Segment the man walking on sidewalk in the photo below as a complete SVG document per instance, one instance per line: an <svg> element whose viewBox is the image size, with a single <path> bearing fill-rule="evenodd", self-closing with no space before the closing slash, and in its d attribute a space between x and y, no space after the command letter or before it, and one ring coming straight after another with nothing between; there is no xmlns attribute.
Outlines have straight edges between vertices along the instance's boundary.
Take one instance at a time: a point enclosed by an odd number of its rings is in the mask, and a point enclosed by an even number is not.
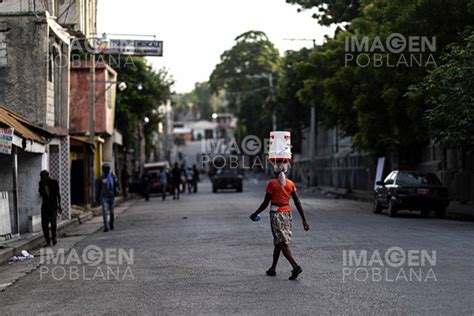
<svg viewBox="0 0 474 316"><path fill-rule="evenodd" d="M102 206L103 212L104 232L108 232L109 228L114 231L114 217L115 197L117 194L118 187L118 183L117 179L114 174L110 170L110 164L104 163L102 167L103 174L97 179L96 184L96 201ZM107 218L110 214L110 220Z"/></svg>
<svg viewBox="0 0 474 316"><path fill-rule="evenodd" d="M41 215L42 230L48 246L55 245L57 244L56 234L57 224L57 220L58 210L62 212L60 205L61 202L59 189L59 185L57 181L50 178L48 171L44 170L40 173L41 180L39 184L39 193L42 198ZM49 227L51 224L51 239L50 236Z"/></svg>

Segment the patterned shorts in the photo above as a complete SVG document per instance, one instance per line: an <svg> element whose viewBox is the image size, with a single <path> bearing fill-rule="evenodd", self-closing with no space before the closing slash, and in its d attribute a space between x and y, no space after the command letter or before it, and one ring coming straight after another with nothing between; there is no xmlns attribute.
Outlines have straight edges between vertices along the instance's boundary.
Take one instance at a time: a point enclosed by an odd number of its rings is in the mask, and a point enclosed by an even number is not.
<svg viewBox="0 0 474 316"><path fill-rule="evenodd" d="M289 244L291 242L292 234L292 212L270 212L271 228L274 239L274 244L278 244L283 243Z"/></svg>

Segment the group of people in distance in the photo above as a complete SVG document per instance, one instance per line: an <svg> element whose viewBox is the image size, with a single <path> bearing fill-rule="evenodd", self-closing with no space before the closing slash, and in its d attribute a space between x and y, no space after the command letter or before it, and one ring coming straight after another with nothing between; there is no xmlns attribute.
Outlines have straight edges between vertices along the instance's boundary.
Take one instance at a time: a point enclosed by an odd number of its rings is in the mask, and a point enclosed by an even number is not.
<svg viewBox="0 0 474 316"><path fill-rule="evenodd" d="M180 194L185 192L187 188L189 194L198 192L198 183L200 180L199 175L199 171L196 165L185 167L184 163L180 168L176 162L171 170L171 176L173 191L173 199L178 199L179 201Z"/></svg>
<svg viewBox="0 0 474 316"><path fill-rule="evenodd" d="M157 177L160 184L162 199L165 200L168 192L172 193L174 200L179 199L181 193L183 193L187 190L189 194L198 192L198 183L200 180L199 171L196 165L186 167L184 163L181 167L176 162L170 171L164 168L161 168ZM149 201L150 195L150 189L152 178L149 172L145 169L142 175L141 180L142 193L146 201Z"/></svg>

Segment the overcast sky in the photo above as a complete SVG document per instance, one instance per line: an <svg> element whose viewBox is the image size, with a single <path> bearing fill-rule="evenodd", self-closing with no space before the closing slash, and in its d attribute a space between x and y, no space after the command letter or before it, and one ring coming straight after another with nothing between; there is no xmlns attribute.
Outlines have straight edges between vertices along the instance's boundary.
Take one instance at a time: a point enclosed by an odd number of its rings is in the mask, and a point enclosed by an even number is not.
<svg viewBox="0 0 474 316"><path fill-rule="evenodd" d="M192 90L196 82L206 81L225 50L232 47L236 36L249 30L260 30L266 33L282 54L287 50L313 46L311 41L284 41L288 38L316 38L319 45L324 41L324 35L333 35L333 30L319 26L309 12L297 13L297 7L288 4L283 0L122 0L99 0L98 15L98 33L103 33L156 35L158 40L164 40L164 57L148 58L156 69L166 67L176 82L175 87L176 92L187 92Z"/></svg>

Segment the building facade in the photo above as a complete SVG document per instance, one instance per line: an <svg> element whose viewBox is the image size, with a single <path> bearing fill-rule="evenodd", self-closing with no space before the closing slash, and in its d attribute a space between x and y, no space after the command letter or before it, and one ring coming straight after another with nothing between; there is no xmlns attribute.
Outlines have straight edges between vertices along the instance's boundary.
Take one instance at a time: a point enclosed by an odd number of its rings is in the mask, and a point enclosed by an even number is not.
<svg viewBox="0 0 474 316"><path fill-rule="evenodd" d="M40 219L41 210L39 206L41 202L38 192L39 176L39 170L47 169L48 159L47 145L53 135L5 107L0 106L0 177L3 181L0 181L0 238L8 239L15 235L41 230Z"/></svg>
<svg viewBox="0 0 474 316"><path fill-rule="evenodd" d="M40 169L48 169L52 178L57 179L60 185L61 195L62 219L70 219L70 139L69 134L71 45L75 37L81 38L95 33L96 9L96 1L88 0L2 0L0 4L0 103L39 127L43 128L54 136L46 146L46 160L35 171L36 176L32 175L32 179L39 179Z"/></svg>
<svg viewBox="0 0 474 316"><path fill-rule="evenodd" d="M87 192L81 193L76 191L72 192L74 201L79 201L83 199L83 202L78 204L86 204L92 201L93 193L94 179L100 176L101 170L101 166L104 162L108 162L112 167L112 171L116 171L117 146L121 144L121 135L114 129L115 121L116 86L117 75L116 71L106 64L102 62L96 64L95 75L95 106L94 131L96 136L94 144L88 144L90 129L90 114L89 110L90 104L89 93L84 93L90 88L90 63L83 61L74 61L71 67L71 91L70 100L71 104L70 119L70 134L75 137L74 143L71 147L72 155L72 166L71 173L74 178L71 182L84 181L88 183L88 188L84 189ZM88 145L92 145L95 150L92 156L88 155ZM84 142L82 148L78 143L79 139ZM79 195L84 198L80 198L74 195ZM92 175L90 172L94 165ZM94 159L92 165L90 159ZM80 179L88 179L87 181Z"/></svg>
<svg viewBox="0 0 474 316"><path fill-rule="evenodd" d="M69 100L69 49L70 41L68 33L52 19L48 12L21 12L17 13L0 13L0 23L3 35L0 35L6 47L6 56L0 68L0 102L8 108L55 135L51 143L47 146L48 160L47 168L50 172L51 177L58 180L60 184L62 199L63 219L69 218L69 138L68 134Z"/></svg>

